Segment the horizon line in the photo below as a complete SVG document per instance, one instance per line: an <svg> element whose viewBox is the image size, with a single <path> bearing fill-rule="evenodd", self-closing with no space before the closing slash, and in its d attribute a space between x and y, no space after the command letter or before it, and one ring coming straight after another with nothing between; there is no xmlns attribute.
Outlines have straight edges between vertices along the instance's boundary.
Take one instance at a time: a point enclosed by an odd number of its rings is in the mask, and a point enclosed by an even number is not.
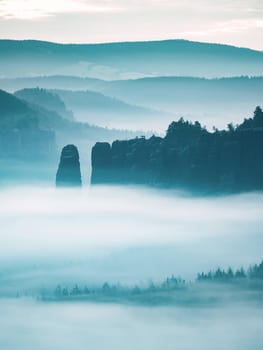
<svg viewBox="0 0 263 350"><path fill-rule="evenodd" d="M26 39L2 38L0 36L0 41L6 41L29 42L35 42L48 43L56 45L88 45L92 46L101 45L126 44L137 43L150 43L178 41L190 42L194 43L223 46L239 48L240 49L244 49L263 53L263 50L256 49L249 47L233 45L234 44L222 43L218 42L204 41L194 40L182 38L168 38L158 39L140 40L136 40L114 41L109 41L87 42L63 42L48 40L37 39L27 38Z"/></svg>

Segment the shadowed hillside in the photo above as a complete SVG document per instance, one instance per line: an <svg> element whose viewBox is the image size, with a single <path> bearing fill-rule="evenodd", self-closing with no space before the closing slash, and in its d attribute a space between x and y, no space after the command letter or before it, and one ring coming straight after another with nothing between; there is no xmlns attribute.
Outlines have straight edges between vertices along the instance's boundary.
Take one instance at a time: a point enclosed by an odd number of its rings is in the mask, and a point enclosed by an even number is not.
<svg viewBox="0 0 263 350"><path fill-rule="evenodd" d="M73 111L77 119L93 122L102 126L110 119L113 127L118 127L118 122L123 123L127 122L126 127L131 127L133 120L132 115L134 115L135 125L137 127L138 118L144 130L151 129L164 131L171 120L177 119L183 116L192 122L196 119L211 129L213 125L220 128L225 128L230 121L235 124L240 123L248 116L253 108L263 100L263 77L240 77L213 79L209 79L189 77L162 77L112 81L94 80L87 78L82 78L61 76L27 78L15 79L0 79L0 84L11 92L24 86L33 88L38 86L47 89L60 90L60 98L64 97L67 107ZM66 92L65 90L75 91L77 93ZM104 95L93 94L94 92L100 93ZM90 114L88 109L93 110ZM95 122L97 117L99 123Z"/></svg>
<svg viewBox="0 0 263 350"><path fill-rule="evenodd" d="M15 157L28 159L36 157L54 157L56 153L56 144L55 133L50 127L48 120L49 116L46 116L44 112L37 111L32 108L23 101L1 90L0 91L0 142L0 157L6 158L11 157Z"/></svg>
<svg viewBox="0 0 263 350"><path fill-rule="evenodd" d="M32 104L35 104L47 110L56 112L57 113L62 117L66 119L73 120L74 118L73 113L67 109L64 103L58 95L54 93L52 93L44 89L36 88L34 89L26 89L20 90L15 92L15 96L28 102Z"/></svg>

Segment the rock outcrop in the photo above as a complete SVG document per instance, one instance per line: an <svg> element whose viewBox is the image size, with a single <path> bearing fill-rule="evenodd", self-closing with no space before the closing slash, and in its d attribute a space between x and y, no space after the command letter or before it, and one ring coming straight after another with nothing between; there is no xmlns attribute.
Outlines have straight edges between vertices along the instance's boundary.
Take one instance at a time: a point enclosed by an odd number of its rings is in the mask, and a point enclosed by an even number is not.
<svg viewBox="0 0 263 350"><path fill-rule="evenodd" d="M111 161L112 163L111 154L111 147L109 143L105 142L97 142L95 147L92 148L92 155L91 155L93 167L91 182L94 184L98 183L103 183L105 178L105 176L108 180L108 182L110 182L111 174Z"/></svg>
<svg viewBox="0 0 263 350"><path fill-rule="evenodd" d="M56 187L80 187L82 184L80 167L79 156L78 148L74 145L66 145L62 150L60 161L56 176Z"/></svg>
<svg viewBox="0 0 263 350"><path fill-rule="evenodd" d="M177 187L211 192L263 190L263 112L258 106L253 118L247 119L240 125L235 128L229 123L228 130L209 132L197 122L191 123L182 119L171 123L164 138L153 136L147 140L143 137L125 141L116 141L111 144L106 143L96 143L92 151L92 175L91 180L92 184L105 183L128 184L142 184L166 187Z"/></svg>

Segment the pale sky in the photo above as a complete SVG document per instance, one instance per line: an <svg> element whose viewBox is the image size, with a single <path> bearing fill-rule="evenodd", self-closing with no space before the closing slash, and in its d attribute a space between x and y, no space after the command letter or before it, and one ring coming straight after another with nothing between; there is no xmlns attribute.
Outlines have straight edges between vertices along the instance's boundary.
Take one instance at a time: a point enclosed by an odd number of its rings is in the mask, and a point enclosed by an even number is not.
<svg viewBox="0 0 263 350"><path fill-rule="evenodd" d="M200 41L223 43L263 50L263 0L132 0L0 0L0 38L21 39L35 39L62 42L71 42L82 43L166 39L175 39L179 38Z"/></svg>

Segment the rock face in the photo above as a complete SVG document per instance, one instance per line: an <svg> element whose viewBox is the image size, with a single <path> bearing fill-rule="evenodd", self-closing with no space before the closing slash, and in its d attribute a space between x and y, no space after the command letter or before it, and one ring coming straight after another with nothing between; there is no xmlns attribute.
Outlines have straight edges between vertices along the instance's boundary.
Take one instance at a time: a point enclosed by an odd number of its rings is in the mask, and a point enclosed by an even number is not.
<svg viewBox="0 0 263 350"><path fill-rule="evenodd" d="M93 147L91 156L92 158L93 169L91 177L91 182L94 184L104 183L105 176L108 180L108 182L112 182L111 181L110 179L112 175L111 172L111 147L109 143L105 142L97 142L95 146Z"/></svg>
<svg viewBox="0 0 263 350"><path fill-rule="evenodd" d="M62 150L60 161L58 169L56 176L56 187L80 187L82 184L80 168L79 155L78 148L74 145L66 145Z"/></svg>
<svg viewBox="0 0 263 350"><path fill-rule="evenodd" d="M105 183L128 184L142 184L169 187L173 187L213 192L263 190L263 112L258 106L253 118L247 119L240 125L236 127L229 125L228 130L209 132L197 122L193 124L182 119L171 123L164 138L152 136L150 139L140 138L124 141L115 141L112 145L105 143L96 143L92 151L92 175L91 180L92 184Z"/></svg>

